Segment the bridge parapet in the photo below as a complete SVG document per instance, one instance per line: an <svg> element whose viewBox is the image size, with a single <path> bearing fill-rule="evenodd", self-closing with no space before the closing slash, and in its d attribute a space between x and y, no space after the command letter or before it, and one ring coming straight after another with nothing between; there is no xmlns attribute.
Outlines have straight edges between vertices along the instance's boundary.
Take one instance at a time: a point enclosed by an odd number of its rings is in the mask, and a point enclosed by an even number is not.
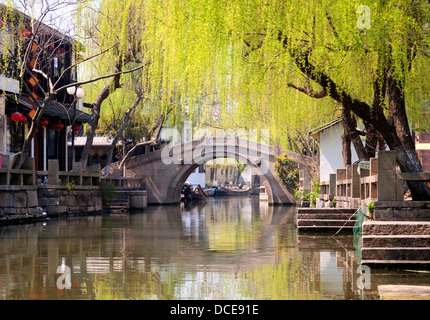
<svg viewBox="0 0 430 320"><path fill-rule="evenodd" d="M183 185L190 174L200 165L210 160L222 158L234 158L250 166L262 178L262 182L266 189L271 204L288 204L295 203L293 192L282 184L276 177L274 170L275 157L285 152L301 165L310 163L310 158L259 142L252 141L235 136L215 137L208 136L203 138L176 144L170 143L160 149L147 154L135 156L127 161L126 167L133 170L135 174L143 179L145 187L148 192L148 203L174 203L180 201L180 195Z"/></svg>
<svg viewBox="0 0 430 320"><path fill-rule="evenodd" d="M192 163L202 164L207 157L212 155L216 158L224 158L228 157L235 158L239 157L242 162L246 162L250 160L265 160L275 162L274 157L285 153L299 164L304 165L310 165L311 161L310 157L302 155L276 147L262 143L240 138L236 136L218 137L209 137L183 142L179 144L167 144L161 149L133 157L127 162L127 167L131 167L154 161L162 160L167 164L194 164Z"/></svg>

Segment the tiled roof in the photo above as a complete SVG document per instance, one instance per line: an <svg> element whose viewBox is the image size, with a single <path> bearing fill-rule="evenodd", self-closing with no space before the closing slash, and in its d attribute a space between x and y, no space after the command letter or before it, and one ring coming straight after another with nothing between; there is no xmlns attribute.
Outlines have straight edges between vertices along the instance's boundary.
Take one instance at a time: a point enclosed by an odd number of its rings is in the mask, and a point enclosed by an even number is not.
<svg viewBox="0 0 430 320"><path fill-rule="evenodd" d="M70 108L67 106L55 101L51 101L45 110L45 115L57 118L68 121L73 118L73 108ZM20 95L14 95L8 94L7 97L8 101L14 102L16 104L23 106L29 110L32 110L34 104L30 101L28 97ZM88 123L90 120L90 115L80 110L76 109L76 121L82 123ZM39 102L42 104L42 101Z"/></svg>

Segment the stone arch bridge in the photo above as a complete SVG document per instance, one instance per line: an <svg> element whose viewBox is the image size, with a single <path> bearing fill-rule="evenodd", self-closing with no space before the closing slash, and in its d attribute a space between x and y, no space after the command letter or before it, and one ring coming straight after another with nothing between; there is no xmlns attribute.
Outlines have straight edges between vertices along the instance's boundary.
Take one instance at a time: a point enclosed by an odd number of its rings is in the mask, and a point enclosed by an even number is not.
<svg viewBox="0 0 430 320"><path fill-rule="evenodd" d="M126 170L132 170L137 176L142 178L147 194L148 204L172 204L180 202L182 188L188 177L198 166L207 161L223 158L234 158L246 164L260 177L261 184L265 185L269 204L289 204L294 203L294 195L291 189L285 187L275 175L274 167L275 157L285 152L300 165L305 165L311 158L275 147L234 136L228 137L207 137L178 144L169 143L158 149L147 147L145 153L132 156L125 164Z"/></svg>

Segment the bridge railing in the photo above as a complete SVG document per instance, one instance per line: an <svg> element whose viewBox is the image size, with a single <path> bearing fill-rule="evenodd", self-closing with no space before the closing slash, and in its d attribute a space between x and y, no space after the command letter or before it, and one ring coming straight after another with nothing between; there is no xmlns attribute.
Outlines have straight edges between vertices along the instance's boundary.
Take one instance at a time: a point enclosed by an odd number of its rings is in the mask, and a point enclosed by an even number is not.
<svg viewBox="0 0 430 320"><path fill-rule="evenodd" d="M88 166L84 171L82 167L82 163L74 163L73 167L73 171L60 171L58 160L54 159L48 160L48 170L46 171L35 170L35 165L34 158L27 158L22 169L15 169L11 168L11 157L8 155L2 155L2 164L0 170L0 185L7 186L23 186L46 185L65 185L71 182L73 182L75 186L97 186L100 182L100 165Z"/></svg>
<svg viewBox="0 0 430 320"><path fill-rule="evenodd" d="M34 158L27 158L23 165L23 169L15 169L11 168L11 156L2 154L1 158L0 179L0 185L7 186L13 185L16 186L27 186L34 185L36 180L35 179L34 162Z"/></svg>
<svg viewBox="0 0 430 320"><path fill-rule="evenodd" d="M375 176L374 174L370 175L370 171L367 164L362 163L358 164L347 165L346 169L337 169L335 174L329 174L329 180L320 182L320 194L319 198L323 205L328 206L336 198L336 206L341 207L358 207L361 202L371 199L376 199L376 195L373 191L369 193L369 190L374 190ZM374 170L377 170L377 159L370 159Z"/></svg>
<svg viewBox="0 0 430 320"><path fill-rule="evenodd" d="M117 187L141 187L142 185L142 178L134 177L125 177L121 175L121 171L118 169L113 169L113 174L108 176L103 176L101 177L101 181L102 181L113 184Z"/></svg>
<svg viewBox="0 0 430 320"><path fill-rule="evenodd" d="M336 198L336 202L341 206L352 207L358 207L362 202L371 200L380 201L400 201L405 199L405 182L410 181L417 181L430 182L430 173L427 172L405 173L398 172L396 168L396 151L380 151L377 158L371 158L370 161L361 162L358 164L350 165L345 169L337 169L336 174L330 174L330 181L321 181L321 186L320 201L326 202Z"/></svg>
<svg viewBox="0 0 430 320"><path fill-rule="evenodd" d="M48 171L36 171L37 180L38 184L59 185L66 185L69 183L74 183L75 186L98 186L100 182L100 163L92 166L87 166L85 170L83 168L83 164L80 162L75 162L73 165L73 171L59 171L59 165L58 160L54 159L50 159L48 162Z"/></svg>
<svg viewBox="0 0 430 320"><path fill-rule="evenodd" d="M112 184L118 187L140 187L142 186L141 182L141 178L125 177L117 177L110 176L106 177L101 177L101 181L107 182Z"/></svg>

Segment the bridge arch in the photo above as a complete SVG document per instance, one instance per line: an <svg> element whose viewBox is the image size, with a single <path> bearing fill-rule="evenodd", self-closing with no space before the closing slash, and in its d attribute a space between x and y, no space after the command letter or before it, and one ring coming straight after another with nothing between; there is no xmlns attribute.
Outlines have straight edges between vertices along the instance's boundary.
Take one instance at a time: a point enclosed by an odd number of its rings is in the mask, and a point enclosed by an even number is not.
<svg viewBox="0 0 430 320"><path fill-rule="evenodd" d="M182 189L187 179L190 175L201 164L194 163L192 164L184 164L177 174L172 178L169 188L168 193L170 195L172 195L172 202L176 202L180 201ZM251 164L249 160L247 165L254 169L256 173L260 178L261 183L265 186L268 195L268 199L269 203L273 203L273 193L271 185L266 177L262 172L259 166ZM211 154L209 154L202 159L204 163L206 163L211 160L223 158L233 158L240 161L243 160L244 156L235 152L234 156L230 153L225 153L224 157L220 157L220 155L215 156L215 152Z"/></svg>
<svg viewBox="0 0 430 320"><path fill-rule="evenodd" d="M219 158L234 158L244 163L255 171L260 177L261 182L266 188L269 204L290 204L295 202L293 191L282 184L276 176L274 168L275 157L285 152L299 164L306 164L308 157L291 152L275 147L236 137L221 137L214 138L210 137L184 142L180 144L169 144L157 150L144 154L132 156L125 164L126 168L132 170L137 176L141 177L148 196L148 204L171 204L179 202L182 188L188 177L199 165L208 161Z"/></svg>

